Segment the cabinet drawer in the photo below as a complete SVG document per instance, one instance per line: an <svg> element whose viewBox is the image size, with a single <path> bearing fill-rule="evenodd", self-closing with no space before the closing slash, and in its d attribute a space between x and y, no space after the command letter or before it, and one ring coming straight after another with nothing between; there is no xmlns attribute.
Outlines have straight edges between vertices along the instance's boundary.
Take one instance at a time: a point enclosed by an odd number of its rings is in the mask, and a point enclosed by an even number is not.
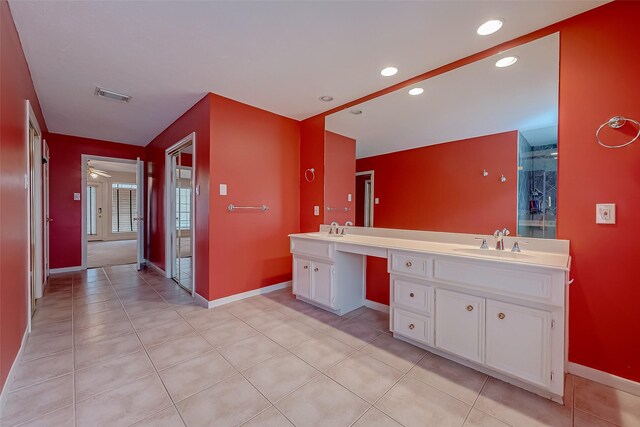
<svg viewBox="0 0 640 427"><path fill-rule="evenodd" d="M392 277L393 289L393 299L394 305L401 305L418 311L426 315L430 315L432 311L433 291L432 287L421 284L415 283L395 277Z"/></svg>
<svg viewBox="0 0 640 427"><path fill-rule="evenodd" d="M333 259L334 253L334 244L308 239L298 239L292 238L290 244L292 253L327 259Z"/></svg>
<svg viewBox="0 0 640 427"><path fill-rule="evenodd" d="M402 252L391 252L389 259L389 272L390 272L413 276L420 278L427 278L432 276L432 259L422 255Z"/></svg>
<svg viewBox="0 0 640 427"><path fill-rule="evenodd" d="M431 319L427 317L416 314L396 308L393 308L393 332L419 342L432 345L432 332Z"/></svg>

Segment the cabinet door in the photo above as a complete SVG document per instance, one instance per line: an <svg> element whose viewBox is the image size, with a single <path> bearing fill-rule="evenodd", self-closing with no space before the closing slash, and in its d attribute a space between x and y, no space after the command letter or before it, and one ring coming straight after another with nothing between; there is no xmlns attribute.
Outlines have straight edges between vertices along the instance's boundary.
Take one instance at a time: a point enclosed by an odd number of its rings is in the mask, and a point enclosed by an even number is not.
<svg viewBox="0 0 640 427"><path fill-rule="evenodd" d="M311 298L311 275L312 261L302 258L294 258L293 287L293 293L307 298Z"/></svg>
<svg viewBox="0 0 640 427"><path fill-rule="evenodd" d="M330 307L334 307L333 274L333 265L319 262L313 262L312 265L313 270L312 273L313 280L312 281L312 292L311 299L319 303Z"/></svg>
<svg viewBox="0 0 640 427"><path fill-rule="evenodd" d="M435 338L436 347L472 361L482 363L483 359L484 323L484 299L460 293L436 289L435 313L436 317L435 322L436 333Z"/></svg>
<svg viewBox="0 0 640 427"><path fill-rule="evenodd" d="M550 384L550 345L551 313L504 302L487 300L486 341L486 364L493 368L545 387Z"/></svg>

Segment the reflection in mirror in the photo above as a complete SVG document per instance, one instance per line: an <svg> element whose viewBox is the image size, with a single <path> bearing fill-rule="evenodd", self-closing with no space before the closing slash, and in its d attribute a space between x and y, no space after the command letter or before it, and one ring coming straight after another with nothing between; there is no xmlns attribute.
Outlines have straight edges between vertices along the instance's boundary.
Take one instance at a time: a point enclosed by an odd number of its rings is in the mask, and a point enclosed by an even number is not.
<svg viewBox="0 0 640 427"><path fill-rule="evenodd" d="M559 47L558 33L548 36L422 81L325 117L327 131L356 140L356 176L355 225L372 226L375 216L375 227L486 234L505 227L521 236L555 238L558 145L557 147ZM516 62L507 67L497 67L496 62L508 56L516 57ZM375 175L375 185L367 186L365 177ZM418 87L424 91L410 91Z"/></svg>
<svg viewBox="0 0 640 427"><path fill-rule="evenodd" d="M184 289L191 291L193 286L191 227L193 220L192 173L192 146L188 145L171 154L173 169L173 176L171 181L175 202L172 206L172 212L175 218L175 230L172 248L174 263L172 278Z"/></svg>

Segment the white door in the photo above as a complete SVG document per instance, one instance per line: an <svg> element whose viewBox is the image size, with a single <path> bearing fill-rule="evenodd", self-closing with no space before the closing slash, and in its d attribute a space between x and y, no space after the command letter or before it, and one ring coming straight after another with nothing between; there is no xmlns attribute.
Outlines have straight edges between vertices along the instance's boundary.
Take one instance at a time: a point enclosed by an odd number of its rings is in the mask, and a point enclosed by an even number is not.
<svg viewBox="0 0 640 427"><path fill-rule="evenodd" d="M333 295L334 297L333 287L334 265L320 262L315 262L311 264L313 269L312 274L312 286L311 288L312 292L311 299L326 306L333 307L334 300Z"/></svg>
<svg viewBox="0 0 640 427"><path fill-rule="evenodd" d="M86 199L87 227L87 241L95 241L104 240L104 217L105 213L103 199L103 184L99 182L89 182L87 184L85 201Z"/></svg>
<svg viewBox="0 0 640 427"><path fill-rule="evenodd" d="M303 297L310 298L311 292L311 263L309 260L296 258L294 261L294 265L293 290L294 294L299 295Z"/></svg>
<svg viewBox="0 0 640 427"><path fill-rule="evenodd" d="M43 156L44 162L43 169L43 191L44 225L43 235L44 239L44 276L43 281L46 282L50 273L49 252L49 246L50 222L54 220L50 217L49 200L49 164L50 160L48 144L43 140Z"/></svg>
<svg viewBox="0 0 640 427"><path fill-rule="evenodd" d="M551 313L504 302L487 300L486 337L486 364L495 369L513 375L544 387L548 387L550 380L550 345Z"/></svg>
<svg viewBox="0 0 640 427"><path fill-rule="evenodd" d="M476 362L482 363L483 357L484 315L484 299L460 293L440 289L436 289L435 314L436 314L435 325L436 330L435 337L436 347L446 351Z"/></svg>
<svg viewBox="0 0 640 427"><path fill-rule="evenodd" d="M137 157L136 164L136 184L137 188L136 193L136 199L138 216L134 219L137 221L137 259L136 266L137 270L140 270L144 259L144 216L143 218L144 206L144 163Z"/></svg>

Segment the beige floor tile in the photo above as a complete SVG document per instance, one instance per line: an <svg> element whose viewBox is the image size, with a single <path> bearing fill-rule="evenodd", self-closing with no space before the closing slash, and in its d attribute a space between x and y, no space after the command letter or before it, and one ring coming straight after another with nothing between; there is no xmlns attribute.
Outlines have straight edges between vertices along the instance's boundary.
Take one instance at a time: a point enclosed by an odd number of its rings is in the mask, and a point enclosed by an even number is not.
<svg viewBox="0 0 640 427"><path fill-rule="evenodd" d="M128 315L132 316L151 313L169 309L170 307L165 301L158 296L159 300L154 299L146 301L141 301L131 304L125 305L125 309Z"/></svg>
<svg viewBox="0 0 640 427"><path fill-rule="evenodd" d="M347 357L356 351L354 348L336 339L329 336L319 335L311 338L311 339L291 348L290 351L317 369L323 371L334 365Z"/></svg>
<svg viewBox="0 0 640 427"><path fill-rule="evenodd" d="M262 335L255 335L219 349L220 353L239 370L243 370L272 357L286 351L284 348Z"/></svg>
<svg viewBox="0 0 640 427"><path fill-rule="evenodd" d="M20 425L20 427L74 427L74 412L73 405L69 405L32 420Z"/></svg>
<svg viewBox="0 0 640 427"><path fill-rule="evenodd" d="M2 426L10 426L29 421L69 405L73 404L73 374L68 374L63 376L59 377L18 390L7 394L4 408L1 415L0 422Z"/></svg>
<svg viewBox="0 0 640 427"><path fill-rule="evenodd" d="M72 335L69 333L53 336L44 335L34 336L30 336L28 339L21 357L21 361L27 361L32 360L56 353L72 349Z"/></svg>
<svg viewBox="0 0 640 427"><path fill-rule="evenodd" d="M427 352L417 347L392 337L390 334L381 335L360 351L365 354L369 355L403 372L408 372Z"/></svg>
<svg viewBox="0 0 640 427"><path fill-rule="evenodd" d="M236 319L231 313L221 309L214 308L204 312L198 312L186 317L187 322L196 330L201 333L215 327L221 326L227 322Z"/></svg>
<svg viewBox="0 0 640 427"><path fill-rule="evenodd" d="M277 310L271 310L264 312L260 312L243 317L243 321L259 331L264 332L274 328L285 324L289 324L289 316Z"/></svg>
<svg viewBox="0 0 640 427"><path fill-rule="evenodd" d="M172 405L171 401L159 378L156 374L152 374L120 387L94 396L76 404L76 423L77 427L90 426L128 426Z"/></svg>
<svg viewBox="0 0 640 427"><path fill-rule="evenodd" d="M510 427L509 424L504 423L496 418L482 412L475 408L473 408L467 418L462 427ZM583 426L577 425L579 427Z"/></svg>
<svg viewBox="0 0 640 427"><path fill-rule="evenodd" d="M213 350L213 347L207 343L204 339L197 335L180 338L147 348L150 357L153 363L158 370L162 370L181 362L194 357Z"/></svg>
<svg viewBox="0 0 640 427"><path fill-rule="evenodd" d="M402 425L398 423L387 415L383 413L376 408L372 407L355 423L354 422L353 427L402 427Z"/></svg>
<svg viewBox="0 0 640 427"><path fill-rule="evenodd" d="M103 340L97 342L79 346L75 350L75 369L82 369L94 365L103 363L111 359L122 356L141 350L142 346L137 336L133 333Z"/></svg>
<svg viewBox="0 0 640 427"><path fill-rule="evenodd" d="M371 406L363 400L330 379L323 375L313 380L278 402L276 406L295 426L300 427L322 426L343 427L349 426L365 412Z"/></svg>
<svg viewBox="0 0 640 427"><path fill-rule="evenodd" d="M132 427L183 427L184 424L175 406L171 406L133 425Z"/></svg>
<svg viewBox="0 0 640 427"><path fill-rule="evenodd" d="M72 331L72 320L57 322L51 323L35 326L32 325L32 330L29 336L30 340L37 336L48 336L50 337L58 335L70 334Z"/></svg>
<svg viewBox="0 0 640 427"><path fill-rule="evenodd" d="M14 390L69 373L73 371L73 356L71 351L67 350L37 359L19 363L11 384L9 390Z"/></svg>
<svg viewBox="0 0 640 427"><path fill-rule="evenodd" d="M176 405L187 426L192 427L208 426L223 427L238 426L270 406L269 402L246 380L239 374L233 377L204 390L180 402Z"/></svg>
<svg viewBox="0 0 640 427"><path fill-rule="evenodd" d="M32 325L36 326L43 324L47 324L61 321L70 320L72 316L72 310L71 306L65 308L57 307L46 307L36 310L32 319Z"/></svg>
<svg viewBox="0 0 640 427"><path fill-rule="evenodd" d="M360 322L355 319L340 324L326 332L329 335L355 348L362 348L381 334L379 330L367 325L366 323Z"/></svg>
<svg viewBox="0 0 640 427"><path fill-rule="evenodd" d="M319 375L321 373L294 355L288 352L273 357L250 368L242 373L264 396L272 402L276 402L292 391Z"/></svg>
<svg viewBox="0 0 640 427"><path fill-rule="evenodd" d="M161 378L174 402L177 402L188 397L237 374L237 370L222 357L217 351L214 350L159 372Z"/></svg>
<svg viewBox="0 0 640 427"><path fill-rule="evenodd" d="M272 406L247 422L241 425L243 427L294 427L276 408Z"/></svg>
<svg viewBox="0 0 640 427"><path fill-rule="evenodd" d="M615 424L626 426L640 426L640 396L633 395L580 377L575 377L575 408Z"/></svg>
<svg viewBox="0 0 640 427"><path fill-rule="evenodd" d="M476 408L509 424L517 426L571 426L571 408L559 404L493 378L489 378L475 404Z"/></svg>
<svg viewBox="0 0 640 427"><path fill-rule="evenodd" d="M324 310L317 310L306 313L296 313L295 320L307 325L319 331L325 331L333 327L345 322L350 319L340 316Z"/></svg>
<svg viewBox="0 0 640 427"><path fill-rule="evenodd" d="M105 301L92 304L82 305L76 306L74 309L74 316L83 316L89 314L95 314L116 309L121 307L120 300L115 299Z"/></svg>
<svg viewBox="0 0 640 427"><path fill-rule="evenodd" d="M87 295L83 295L75 297L73 302L74 306L84 305L96 303L105 301L110 300L117 299L116 292L112 290L106 290L103 292Z"/></svg>
<svg viewBox="0 0 640 427"><path fill-rule="evenodd" d="M74 345L76 346L99 342L100 341L135 332L129 320L123 320L121 321L99 325L74 331Z"/></svg>
<svg viewBox="0 0 640 427"><path fill-rule="evenodd" d="M470 405L473 405L484 384L487 379L487 375L457 363L436 355L429 353L413 368L409 372L407 376L428 384Z"/></svg>
<svg viewBox="0 0 640 427"><path fill-rule="evenodd" d="M617 425L609 422L589 414L575 408L574 415L574 427L612 427Z"/></svg>
<svg viewBox="0 0 640 427"><path fill-rule="evenodd" d="M225 346L244 339L257 334L258 332L242 321L234 318L234 319L201 332L201 335L212 345L217 348Z"/></svg>
<svg viewBox="0 0 640 427"><path fill-rule="evenodd" d="M193 336L197 335L196 331L183 319L180 319L173 322L150 328L138 332L138 335L143 344L147 347L158 345L181 337Z"/></svg>
<svg viewBox="0 0 640 427"><path fill-rule="evenodd" d="M470 406L430 386L413 379L405 377L388 392L375 406L380 410L407 427L431 425L442 427L456 427L461 426L470 410Z"/></svg>
<svg viewBox="0 0 640 427"><path fill-rule="evenodd" d="M120 357L114 358L103 364L98 364L75 372L75 380L76 400L80 401L102 392L117 388L143 377L155 372L150 360L144 351L142 350Z"/></svg>
<svg viewBox="0 0 640 427"><path fill-rule="evenodd" d="M363 322L375 328L384 332L390 331L389 330L390 323L389 318L389 314L379 311L368 308L366 308L363 312L355 317L356 320Z"/></svg>
<svg viewBox="0 0 640 427"><path fill-rule="evenodd" d="M131 321L135 329L139 331L149 328L160 326L160 325L177 321L182 320L182 316L174 310L165 310L157 312L149 313L135 316L131 316Z"/></svg>
<svg viewBox="0 0 640 427"><path fill-rule="evenodd" d="M267 330L264 334L269 338L285 348L290 348L310 339L314 336L319 334L320 332L310 326L292 320L290 323L283 323Z"/></svg>
<svg viewBox="0 0 640 427"><path fill-rule="evenodd" d="M99 313L74 316L74 329L77 330L105 324L129 320L125 312L121 307Z"/></svg>
<svg viewBox="0 0 640 427"><path fill-rule="evenodd" d="M372 404L376 401L394 385L403 375L403 373L369 356L358 353L356 353L326 371L326 375L333 379L360 397Z"/></svg>

